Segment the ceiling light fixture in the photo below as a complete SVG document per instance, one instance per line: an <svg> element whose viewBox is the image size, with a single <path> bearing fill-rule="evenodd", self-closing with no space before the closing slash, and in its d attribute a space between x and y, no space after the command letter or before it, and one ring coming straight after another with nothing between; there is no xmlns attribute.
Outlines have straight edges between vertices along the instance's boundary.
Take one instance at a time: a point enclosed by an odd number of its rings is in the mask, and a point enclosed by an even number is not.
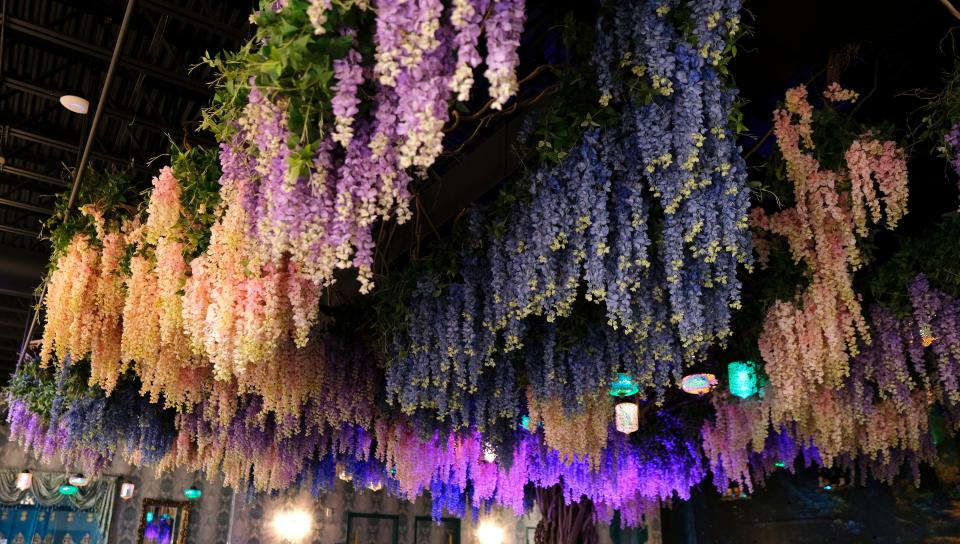
<svg viewBox="0 0 960 544"><path fill-rule="evenodd" d="M89 101L81 97L74 95L62 95L59 100L62 105L67 109L72 112L83 115L87 114L89 110Z"/></svg>

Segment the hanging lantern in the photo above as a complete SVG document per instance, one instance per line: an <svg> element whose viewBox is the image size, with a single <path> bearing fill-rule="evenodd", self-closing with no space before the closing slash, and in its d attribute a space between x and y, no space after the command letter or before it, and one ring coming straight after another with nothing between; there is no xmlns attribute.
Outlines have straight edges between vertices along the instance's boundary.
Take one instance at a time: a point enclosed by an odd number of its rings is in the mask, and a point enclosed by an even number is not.
<svg viewBox="0 0 960 544"><path fill-rule="evenodd" d="M80 489L76 486L71 484L64 484L59 486L58 490L60 494L68 496L76 495Z"/></svg>
<svg viewBox="0 0 960 544"><path fill-rule="evenodd" d="M494 447L488 443L484 443L483 446L483 453L482 451L483 460L488 463L492 463L496 461L497 456Z"/></svg>
<svg viewBox="0 0 960 544"><path fill-rule="evenodd" d="M68 483L74 486L79 487L84 487L89 483L89 479L81 473L78 473L73 475L68 478Z"/></svg>
<svg viewBox="0 0 960 544"><path fill-rule="evenodd" d="M699 373L683 377L681 383L681 388L684 392L697 395L703 395L711 391L718 383L716 375L707 373Z"/></svg>
<svg viewBox="0 0 960 544"><path fill-rule="evenodd" d="M125 482L121 485L120 492L120 498L124 500L129 500L133 498L135 489L135 484L131 482Z"/></svg>
<svg viewBox="0 0 960 544"><path fill-rule="evenodd" d="M202 497L202 490L194 486L192 486L184 490L184 496L189 500L196 500Z"/></svg>
<svg viewBox="0 0 960 544"><path fill-rule="evenodd" d="M921 325L919 328L919 332L921 340L923 347L928 347L933 344L936 338L933 334L931 326L926 325Z"/></svg>
<svg viewBox="0 0 960 544"><path fill-rule="evenodd" d="M337 465L337 475L340 480L347 482L352 482L353 478L352 474L342 465Z"/></svg>
<svg viewBox="0 0 960 544"><path fill-rule="evenodd" d="M17 475L16 483L16 487L18 490L25 491L31 488L32 484L32 474L30 470L24 470Z"/></svg>
<svg viewBox="0 0 960 544"><path fill-rule="evenodd" d="M633 433L639 429L639 412L638 405L633 402L625 402L618 403L615 407L615 424L617 431L627 434Z"/></svg>
<svg viewBox="0 0 960 544"><path fill-rule="evenodd" d="M758 379L757 364L752 361L737 361L729 363L728 368L728 377L730 393L737 397L745 399L757 394L758 390Z"/></svg>
<svg viewBox="0 0 960 544"><path fill-rule="evenodd" d="M635 381L627 374L619 373L616 379L612 382L609 394L615 397L624 397L631 396L639 392L639 388Z"/></svg>

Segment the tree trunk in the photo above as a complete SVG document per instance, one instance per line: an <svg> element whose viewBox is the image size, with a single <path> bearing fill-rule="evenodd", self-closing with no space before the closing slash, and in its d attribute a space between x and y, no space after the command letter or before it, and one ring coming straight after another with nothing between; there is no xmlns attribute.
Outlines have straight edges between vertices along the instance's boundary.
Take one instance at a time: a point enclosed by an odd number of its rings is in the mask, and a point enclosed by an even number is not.
<svg viewBox="0 0 960 544"><path fill-rule="evenodd" d="M569 504L565 503L561 487L557 485L548 489L537 489L537 501L542 517L537 527L535 539L537 544L597 544L598 540L594 507L591 501L584 498L577 502Z"/></svg>

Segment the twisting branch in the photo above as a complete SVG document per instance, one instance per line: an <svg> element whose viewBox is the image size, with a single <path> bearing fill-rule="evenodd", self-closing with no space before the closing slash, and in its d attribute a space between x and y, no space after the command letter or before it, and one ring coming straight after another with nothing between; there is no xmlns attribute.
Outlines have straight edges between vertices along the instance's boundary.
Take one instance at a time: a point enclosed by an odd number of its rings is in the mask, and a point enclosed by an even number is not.
<svg viewBox="0 0 960 544"><path fill-rule="evenodd" d="M957 10L952 3L951 0L940 0L940 1L954 17L960 20L960 11Z"/></svg>

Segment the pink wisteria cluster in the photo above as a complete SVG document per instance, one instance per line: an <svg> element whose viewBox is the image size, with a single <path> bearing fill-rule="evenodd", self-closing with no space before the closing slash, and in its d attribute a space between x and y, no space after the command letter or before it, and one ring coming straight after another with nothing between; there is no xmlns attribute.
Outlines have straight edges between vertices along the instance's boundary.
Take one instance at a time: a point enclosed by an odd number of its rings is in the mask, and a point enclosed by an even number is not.
<svg viewBox="0 0 960 544"><path fill-rule="evenodd" d="M906 210L907 190L906 166L903 151L892 142L879 142L868 134L854 141L845 153L847 169L829 170L820 165L813 142L813 110L803 86L787 91L785 106L774 113L774 132L786 165L787 176L794 186L795 207L769 214L756 207L751 218L757 231L756 245L763 261L768 247L766 232L784 237L795 261L806 266L811 282L790 301L777 301L768 312L759 341L759 347L778 401L772 408L774 421L788 421L797 419L820 387L837 388L849 373L849 359L857 354L859 342L869 342L870 334L862 313L860 298L853 288L853 272L862 265L857 235L865 235L867 214L874 223L893 228Z"/></svg>
<svg viewBox="0 0 960 544"><path fill-rule="evenodd" d="M779 300L768 310L758 342L770 382L762 399L741 400L715 397L716 419L703 427L704 448L721 488L731 479L750 487L750 463L768 444L771 431L788 437L794 451L789 460L814 446L821 464L828 467L838 463L849 467L857 459L870 459L883 477L907 456L915 461L932 459L927 420L930 403L940 394L930 389L930 379L918 384L910 376L923 369L923 353L918 333L901 337L902 331L918 330L915 325L904 325L877 308L868 323L853 285L853 274L862 264L857 237L869 235L868 223L893 228L906 211L907 179L904 153L894 142L878 141L868 134L852 142L844 155L846 168L831 170L820 165L813 142L814 112L803 86L788 91L784 108L776 111L774 130L794 191L795 207L771 214L755 208L752 218L762 262L769 257L768 233L785 237L794 260L805 266L810 282L789 301ZM832 88L826 98L848 99L842 89ZM911 366L906 355L908 344L917 360Z"/></svg>
<svg viewBox="0 0 960 544"><path fill-rule="evenodd" d="M911 313L901 318L881 306L873 306L868 314L873 340L861 346L859 354L849 360L850 371L840 387L818 387L791 420L775 419L781 390L770 386L763 398L737 400L719 395L713 399L717 417L702 429L703 447L718 486L725 487L728 481L739 481L748 488L763 481L764 476L773 470L771 461L793 466L797 457L826 467L837 466L863 478L871 477L891 483L905 463L912 468L914 479L919 479L919 463L933 464L937 457L929 420L933 404L943 407L954 425L960 420L960 301L931 287L926 277L919 274L909 286Z"/></svg>

